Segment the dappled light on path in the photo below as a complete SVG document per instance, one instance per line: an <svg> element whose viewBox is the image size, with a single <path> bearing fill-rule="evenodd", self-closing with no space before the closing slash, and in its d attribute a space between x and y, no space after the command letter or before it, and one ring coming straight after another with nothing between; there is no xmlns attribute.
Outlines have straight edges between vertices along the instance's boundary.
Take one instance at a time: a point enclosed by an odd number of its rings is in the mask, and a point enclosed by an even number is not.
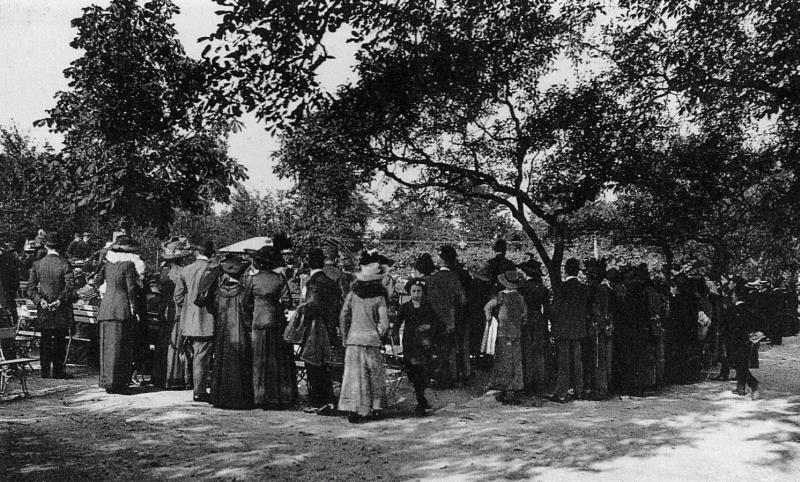
<svg viewBox="0 0 800 482"><path fill-rule="evenodd" d="M669 387L659 394L643 398L619 397L603 402L580 401L565 405L538 402L530 406L501 406L490 393L445 391L437 393L437 409L430 417L414 418L410 401L391 408L383 421L354 425L339 417L322 417L297 411L225 411L192 401L190 391L141 391L131 396L116 396L85 386L67 393L0 405L0 455L12 455L9 470L21 480L52 480L56 472L60 482L75 480L334 480L451 481L519 480L596 481L659 480L674 481L728 481L737 478L772 481L795 480L800 471L800 380L797 375L800 346L795 339L790 345L766 351L763 360L772 368L757 373L766 388L763 399L756 401L730 393L733 383L708 382L686 386Z"/></svg>

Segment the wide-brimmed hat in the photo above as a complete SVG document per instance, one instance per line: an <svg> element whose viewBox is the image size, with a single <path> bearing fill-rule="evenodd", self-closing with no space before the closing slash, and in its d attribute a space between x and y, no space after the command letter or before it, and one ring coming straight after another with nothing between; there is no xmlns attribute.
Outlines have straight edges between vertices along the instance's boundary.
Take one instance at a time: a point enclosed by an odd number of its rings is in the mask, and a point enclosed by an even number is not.
<svg viewBox="0 0 800 482"><path fill-rule="evenodd" d="M135 242L130 236L126 235L121 235L117 237L116 242L109 247L109 251L119 252L138 253L140 249L139 243Z"/></svg>
<svg viewBox="0 0 800 482"><path fill-rule="evenodd" d="M423 274L423 275L427 275L431 274L436 271L436 267L430 254L428 253L422 253L414 264L414 269Z"/></svg>
<svg viewBox="0 0 800 482"><path fill-rule="evenodd" d="M535 255L527 251L526 254L529 258L525 261L516 265L516 267L523 271L526 275L531 276L537 276L541 277L542 275L541 269L542 263L535 259Z"/></svg>
<svg viewBox="0 0 800 482"><path fill-rule="evenodd" d="M509 270L502 274L498 276L499 282L508 288L513 289L517 289L522 281L522 278L517 270Z"/></svg>
<svg viewBox="0 0 800 482"><path fill-rule="evenodd" d="M186 238L182 237L172 237L162 244L163 251L162 259L166 260L177 259L187 257L192 254L191 246Z"/></svg>
<svg viewBox="0 0 800 482"><path fill-rule="evenodd" d="M220 263L223 272L233 277L238 278L246 270L249 265L242 257L237 255L233 255L225 258Z"/></svg>
<svg viewBox="0 0 800 482"><path fill-rule="evenodd" d="M55 247L59 245L59 240L57 232L51 232L45 234L43 238L43 245L50 247Z"/></svg>
<svg viewBox="0 0 800 482"><path fill-rule="evenodd" d="M92 233L87 231L82 233L82 236L87 237L85 236L91 237L92 235Z"/></svg>
<svg viewBox="0 0 800 482"><path fill-rule="evenodd" d="M195 245L194 244L194 249L198 251L201 254L207 257L211 256L215 253L215 249L213 241L209 240L205 240Z"/></svg>
<svg viewBox="0 0 800 482"><path fill-rule="evenodd" d="M385 265L381 263L381 255L374 253L363 252L359 261L360 268L360 272L356 273L356 276L359 280L366 281L374 280L383 278L386 272L385 269Z"/></svg>
<svg viewBox="0 0 800 482"><path fill-rule="evenodd" d="M266 245L257 250L245 249L245 253L251 256L253 259L258 260L259 264L267 269L271 269L277 267L276 256L276 249L272 246Z"/></svg>

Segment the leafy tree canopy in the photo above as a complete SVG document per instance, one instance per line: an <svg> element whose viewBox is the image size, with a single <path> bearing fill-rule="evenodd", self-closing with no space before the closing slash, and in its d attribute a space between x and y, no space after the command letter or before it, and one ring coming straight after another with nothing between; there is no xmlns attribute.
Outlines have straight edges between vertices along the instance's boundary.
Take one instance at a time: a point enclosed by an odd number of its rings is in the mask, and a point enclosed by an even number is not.
<svg viewBox="0 0 800 482"><path fill-rule="evenodd" d="M71 23L78 33L71 46L84 52L65 72L70 89L56 94L57 105L49 111L50 117L41 121L64 135L63 162L75 172L76 189L57 189L50 194L75 201L78 207L99 213L104 219L127 218L141 225L155 226L163 234L172 220L175 207L197 212L208 208L210 203L227 201L230 186L245 178L244 168L227 156L223 130L216 126L202 124L195 106L204 91L205 75L202 65L186 56L170 20L179 10L170 0L154 0L141 5L136 0L112 0L107 8L92 6L83 9L83 15Z"/></svg>

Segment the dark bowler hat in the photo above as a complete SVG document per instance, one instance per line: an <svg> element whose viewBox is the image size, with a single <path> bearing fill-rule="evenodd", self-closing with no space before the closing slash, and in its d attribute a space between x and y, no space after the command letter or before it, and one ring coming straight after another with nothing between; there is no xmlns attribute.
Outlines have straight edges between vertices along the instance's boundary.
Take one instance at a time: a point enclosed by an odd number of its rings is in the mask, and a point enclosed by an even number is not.
<svg viewBox="0 0 800 482"><path fill-rule="evenodd" d="M457 261L458 256L455 248L452 245L447 244L440 246L440 251L439 255L441 259L447 262L453 262Z"/></svg>
<svg viewBox="0 0 800 482"><path fill-rule="evenodd" d="M322 249L318 248L312 248L308 250L307 258L308 262L313 264L315 262L318 264L324 264L325 259L325 255Z"/></svg>
<svg viewBox="0 0 800 482"><path fill-rule="evenodd" d="M196 250L205 256L209 257L213 255L215 251L214 243L210 240L205 240L198 244L194 246Z"/></svg>
<svg viewBox="0 0 800 482"><path fill-rule="evenodd" d="M505 253L507 250L507 243L504 239L500 238L498 238L495 242L493 246L493 251L496 252L500 252Z"/></svg>
<svg viewBox="0 0 800 482"><path fill-rule="evenodd" d="M50 247L55 247L59 245L59 240L57 232L51 232L45 234L43 238L43 242L45 246Z"/></svg>
<svg viewBox="0 0 800 482"><path fill-rule="evenodd" d="M542 263L535 259L534 253L526 252L525 254L530 258L525 261L516 265L519 269L523 271L526 275L531 276L542 276L541 267L542 267Z"/></svg>
<svg viewBox="0 0 800 482"><path fill-rule="evenodd" d="M436 269L435 265L430 254L428 253L423 253L417 260L414 265L414 269L423 274L426 275L432 274Z"/></svg>

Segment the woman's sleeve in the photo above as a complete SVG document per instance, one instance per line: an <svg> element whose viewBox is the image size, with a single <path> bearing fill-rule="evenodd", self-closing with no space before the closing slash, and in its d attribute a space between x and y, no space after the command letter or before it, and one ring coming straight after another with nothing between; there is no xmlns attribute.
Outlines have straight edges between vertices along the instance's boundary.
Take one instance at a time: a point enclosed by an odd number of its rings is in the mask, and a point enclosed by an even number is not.
<svg viewBox="0 0 800 482"><path fill-rule="evenodd" d="M498 301L496 297L489 300L485 306L484 305L485 320L490 321L493 315L494 310L498 304Z"/></svg>
<svg viewBox="0 0 800 482"><path fill-rule="evenodd" d="M377 307L378 321L377 327L379 336L382 337L386 334L389 328L389 324L387 304L385 298L381 297L380 296Z"/></svg>
<svg viewBox="0 0 800 482"><path fill-rule="evenodd" d="M340 315L340 329L341 331L343 344L346 346L346 342L352 318L352 293L348 293L347 297L345 299Z"/></svg>

